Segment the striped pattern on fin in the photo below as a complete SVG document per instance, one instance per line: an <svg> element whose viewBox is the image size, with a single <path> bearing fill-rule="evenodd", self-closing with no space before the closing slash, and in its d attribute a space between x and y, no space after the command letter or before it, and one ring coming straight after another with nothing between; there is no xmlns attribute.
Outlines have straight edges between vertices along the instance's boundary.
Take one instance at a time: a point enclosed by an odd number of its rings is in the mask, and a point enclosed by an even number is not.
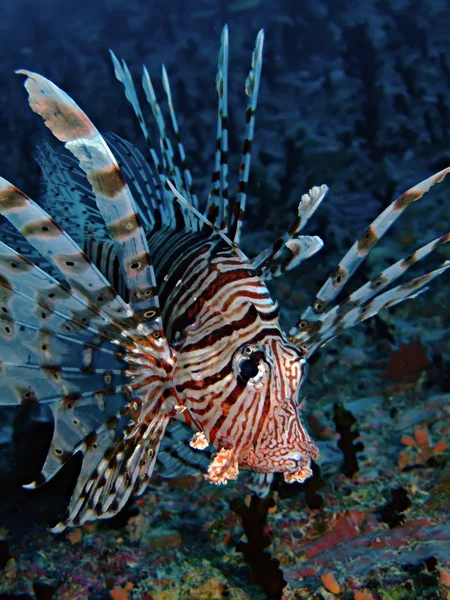
<svg viewBox="0 0 450 600"><path fill-rule="evenodd" d="M239 169L239 179L237 189L237 195L230 218L229 236L235 243L239 244L240 240L243 220L245 214L247 190L249 180L251 156L251 149L254 136L255 118L261 77L262 65L262 55L264 40L264 30L260 30L257 36L254 51L252 57L252 66L246 82L246 92L249 97L248 105L246 111L246 128L241 163Z"/></svg>
<svg viewBox="0 0 450 600"><path fill-rule="evenodd" d="M316 348L323 345L344 330L377 314L386 308L391 307L407 299L414 298L428 289L428 283L448 269L450 265L450 260L444 261L440 267L430 272L387 290L386 288L405 273L407 269L428 255L440 246L450 241L450 234L445 234L415 251L410 257L400 260L385 270L376 278L368 282L349 295L344 302L334 307L322 315L322 319L307 323L302 331L307 337L305 344L308 349L308 353L312 353ZM294 343L298 344L297 338Z"/></svg>
<svg viewBox="0 0 450 600"><path fill-rule="evenodd" d="M94 194L85 174L80 168L76 159L70 154L65 151L57 152L47 142L38 147L37 159L42 175L42 193L39 201L42 206L81 248L85 239L91 237L98 239L110 239L105 223L97 207Z"/></svg>
<svg viewBox="0 0 450 600"><path fill-rule="evenodd" d="M57 152L46 142L38 150L38 161L43 177L42 203L47 210L81 247L88 239L111 240L110 236L96 202L95 195L86 178L85 172L81 170L76 159L71 154L64 152ZM159 228L166 217L161 201L154 187L151 169L147 161L136 147L116 134L106 133L104 137L118 163L135 200L142 221L147 230Z"/></svg>
<svg viewBox="0 0 450 600"><path fill-rule="evenodd" d="M252 265L259 271L259 276L265 280L270 280L297 266L304 260L312 256L323 247L323 242L319 236L298 236L299 232L303 229L324 198L328 190L326 185L312 187L307 194L303 195L299 204L296 218L287 231L273 242L272 246L264 250L256 257L251 260Z"/></svg>
<svg viewBox="0 0 450 600"><path fill-rule="evenodd" d="M156 289L156 281L148 249L148 245L135 202L116 161L104 139L87 116L71 98L50 81L40 75L28 71L22 70L17 72L26 76L25 87L28 91L30 107L43 118L47 126L52 132L79 161L81 169L85 172L95 194L98 207L110 232L112 239L117 243L122 266L130 296L130 305L141 330L149 337L155 335L161 340L163 335Z"/></svg>
<svg viewBox="0 0 450 600"><path fill-rule="evenodd" d="M190 444L192 436L192 428L179 421L172 421L167 428L158 455L155 469L160 476L167 478L171 478L189 475L191 476L206 472L212 457L212 450L198 450L193 448Z"/></svg>
<svg viewBox="0 0 450 600"><path fill-rule="evenodd" d="M88 238L84 244L84 251L91 261L107 279L118 293L125 301L129 301L128 289L120 266L120 262L117 253L117 246L111 241L98 240L95 238Z"/></svg>
<svg viewBox="0 0 450 600"><path fill-rule="evenodd" d="M128 382L127 370L129 366L124 359L127 350L135 349L136 345L123 329L100 311L94 310L49 275L0 242L0 360L2 364L0 404L5 405L40 403L47 404L53 412L55 427L49 452L43 468L41 482L51 478L71 456L74 447L107 419L128 404L129 399L123 394L123 388Z"/></svg>
<svg viewBox="0 0 450 600"><path fill-rule="evenodd" d="M155 187L155 177L148 163L139 150L130 143L113 133L107 133L104 137L109 145L132 192L134 198L141 218L147 231L160 227L167 220L166 209L160 195Z"/></svg>
<svg viewBox="0 0 450 600"><path fill-rule="evenodd" d="M143 134L153 163L154 173L152 170L152 180L155 190L156 195L160 203L163 204L165 195L164 188L159 174L162 173L162 167L158 156L153 146L148 128L141 108L134 84L131 74L125 61L120 62L111 49L110 53L114 68L114 72L117 80L124 86L126 99L130 102Z"/></svg>
<svg viewBox="0 0 450 600"><path fill-rule="evenodd" d="M96 434L82 443L74 452L81 451L84 455L83 465L65 516L51 531L59 533L69 525L80 525L87 521L114 516L122 509L133 493L139 495L143 493L152 474L159 447L169 420L164 414L156 414L148 424L143 424L138 428L129 425L123 433L118 433L108 424L101 428Z"/></svg>
<svg viewBox="0 0 450 600"><path fill-rule="evenodd" d="M228 177L228 75L229 53L229 35L227 25L224 25L221 36L221 45L218 60L218 69L216 79L216 85L218 97L218 110L216 144L214 169L212 175L208 199L204 214L210 222L227 232L228 228L229 200Z"/></svg>
<svg viewBox="0 0 450 600"><path fill-rule="evenodd" d="M360 239L356 241L341 261L335 271L327 280L317 295L314 303L304 311L300 320L289 332L291 340L297 345L305 345L309 352L313 352L316 348L337 335L344 329L406 299L416 296L428 282L448 268L448 261L444 262L440 268L385 292L382 292L409 268L441 245L448 242L448 234L434 240L417 250L408 258L399 261L385 270L376 278L361 287L336 306L326 310L330 304L378 241L406 208L412 203L421 199L436 183L440 183L450 171L449 167L428 178L405 192L393 202L374 220Z"/></svg>
<svg viewBox="0 0 450 600"><path fill-rule="evenodd" d="M0 213L27 239L29 243L59 271L64 279L70 284L71 288L87 302L94 302L108 315L114 319L126 316L128 307L112 288L107 280L89 260L82 250L60 226L41 208L25 194L6 180L0 177Z"/></svg>

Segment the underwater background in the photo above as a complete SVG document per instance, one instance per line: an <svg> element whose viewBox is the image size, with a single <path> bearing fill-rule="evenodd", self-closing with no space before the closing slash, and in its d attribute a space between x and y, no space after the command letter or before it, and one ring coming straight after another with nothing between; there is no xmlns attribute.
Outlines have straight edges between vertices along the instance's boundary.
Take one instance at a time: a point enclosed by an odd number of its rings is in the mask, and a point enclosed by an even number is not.
<svg viewBox="0 0 450 600"><path fill-rule="evenodd" d="M47 529L65 509L80 467L74 459L45 487L31 492L20 488L41 470L52 425L46 412L4 409L0 413L0 599L49 600L159 600L333 598L368 600L449 598L450 590L450 470L448 458L450 378L449 275L431 282L430 291L350 331L315 355L303 393L307 400L305 420L321 451L314 477L302 484L287 485L277 481L268 499L257 499L239 482L216 488L199 477L166 480L155 475L146 493L111 520L89 524L54 537ZM326 247L310 261L272 284L273 295L280 300L282 325L292 324L353 241L379 212L401 192L450 164L450 9L446 1L304 0L175 0L96 0L85 2L3 0L0 24L0 136L1 174L36 199L40 194L40 171L35 159L37 147L51 136L29 108L21 79L13 71L21 67L43 74L71 94L101 131L112 131L143 148L139 127L113 73L108 48L126 60L136 76L144 63L156 82L163 62L168 70L182 137L199 196L205 198L213 163L217 107L215 81L220 34L225 22L230 28L230 175L237 173L244 131L246 98L244 88L255 38L261 26L266 32L262 81L256 123L247 217L244 226L244 250L256 254L289 225L302 193L325 182L331 190L307 231L322 236ZM408 209L359 270L350 289L450 228L450 189L447 180ZM428 269L450 257L449 248L443 247Z"/></svg>

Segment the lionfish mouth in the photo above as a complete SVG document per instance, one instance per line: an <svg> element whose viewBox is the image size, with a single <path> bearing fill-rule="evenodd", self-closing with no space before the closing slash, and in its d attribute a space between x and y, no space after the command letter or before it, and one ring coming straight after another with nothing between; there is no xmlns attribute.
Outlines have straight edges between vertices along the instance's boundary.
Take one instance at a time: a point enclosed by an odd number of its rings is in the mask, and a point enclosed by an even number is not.
<svg viewBox="0 0 450 600"><path fill-rule="evenodd" d="M299 482L303 482L313 474L311 467L311 459L319 456L316 448L313 444L316 451L313 457L309 454L304 454L297 452L292 454L288 462L290 463L294 462L296 466L284 470L283 473L284 478L287 483Z"/></svg>
<svg viewBox="0 0 450 600"><path fill-rule="evenodd" d="M309 457L295 470L293 471L284 472L284 480L288 483L298 482L301 483L314 474L310 466L311 460Z"/></svg>
<svg viewBox="0 0 450 600"><path fill-rule="evenodd" d="M243 459L242 454L239 461L239 467L261 473L283 473L285 481L290 482L301 482L312 475L311 462L319 457L319 452L317 446L311 441L303 442L300 449L278 456L274 456L269 453L266 455L258 453L251 449Z"/></svg>
<svg viewBox="0 0 450 600"><path fill-rule="evenodd" d="M296 482L302 482L308 478L313 474L311 467L311 460L316 460L319 456L319 452L316 445L313 441L309 440L307 442L303 442L300 449L290 453L285 457L283 473L285 481L289 483Z"/></svg>

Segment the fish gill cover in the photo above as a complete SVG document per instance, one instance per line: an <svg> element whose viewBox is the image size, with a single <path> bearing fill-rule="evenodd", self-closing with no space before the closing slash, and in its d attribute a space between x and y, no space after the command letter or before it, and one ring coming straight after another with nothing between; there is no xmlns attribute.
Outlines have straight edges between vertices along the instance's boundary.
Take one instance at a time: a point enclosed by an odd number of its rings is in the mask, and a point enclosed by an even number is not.
<svg viewBox="0 0 450 600"><path fill-rule="evenodd" d="M144 497L131 501L113 520L84 526L55 539L42 528L64 517L81 464L77 455L46 486L30 492L20 489L39 475L53 434L51 410L31 402L2 410L0 467L3 485L0 590L6 597L55 598L244 598L313 597L333 593L356 597L445 597L449 578L448 485L448 275L443 275L424 294L346 333L310 358L308 380L300 392L308 401L301 418L320 449L319 466L305 483L287 485L275 478L269 498L250 497L242 482L215 489L201 479L212 457L194 459L181 433L167 430L158 474L188 476L165 480L154 476ZM450 16L445 3L415 2L370 3L336 2L247 2L205 2L172 3L168 12L164 3L100 2L88 4L6 3L1 27L5 50L1 58L2 174L46 208L63 207L59 219L78 244L87 231L102 245L105 231L89 186L69 156L44 144L52 140L27 111L24 93L11 71L21 66L46 75L77 100L101 132L110 130L146 151L138 124L114 77L106 48L125 58L138 81L140 64L145 64L154 82L158 99L165 98L158 76L161 63L166 64L179 126L197 196L202 200L208 196L216 135L215 59L224 22L230 29L229 106L228 131L230 190L235 189L243 138L244 85L256 30L266 28L266 44L242 244L247 256L257 255L293 222L301 194L324 181L332 189L309 225L309 233L321 236L326 243L321 252L292 273L269 283L272 295L280 301L283 327L294 324L343 254L377 214L405 189L448 166L450 68L446 33ZM354 290L418 247L448 231L448 194L445 181L407 211L383 242L376 246L351 282ZM82 198L80 214L68 214L67 181L57 182L70 169L69 197ZM111 136L105 136L125 164L131 147ZM111 267L108 280L125 295L124 282ZM436 269L448 255L445 245L426 270ZM36 153L47 183L40 189L40 173L33 160ZM257 356L242 367L250 380ZM113 417L117 409L113 401L107 409ZM158 130L152 129L157 152Z"/></svg>

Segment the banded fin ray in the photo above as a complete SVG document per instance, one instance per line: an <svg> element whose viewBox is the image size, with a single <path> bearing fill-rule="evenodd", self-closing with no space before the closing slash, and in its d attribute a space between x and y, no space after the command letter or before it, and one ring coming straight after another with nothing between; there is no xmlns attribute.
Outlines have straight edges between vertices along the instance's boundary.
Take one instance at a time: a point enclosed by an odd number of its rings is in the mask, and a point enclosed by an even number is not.
<svg viewBox="0 0 450 600"><path fill-rule="evenodd" d="M130 143L114 133L107 133L104 137L110 147L131 190L144 225L148 231L154 228L159 228L165 219L165 208L155 187L155 183L150 166L139 150Z"/></svg>
<svg viewBox="0 0 450 600"><path fill-rule="evenodd" d="M181 190L189 205L193 205L189 190L187 189L181 173L180 167L176 164L175 155L170 138L167 136L168 130L161 109L159 105L150 75L145 65L143 69L142 84L146 97L159 131L160 139L160 148L163 166L163 170L160 174L165 187L165 179L169 177L175 181L177 188ZM197 221L193 219L192 212L181 209L182 218L177 218L177 211L178 205L174 205L174 222L172 226L176 225L181 228L195 231L197 227Z"/></svg>
<svg viewBox="0 0 450 600"><path fill-rule="evenodd" d="M266 249L250 261L252 266L257 269L261 278L268 280L281 275L285 272L296 267L302 262L316 253L323 247L323 242L319 236L298 236L299 232L305 227L308 221L317 209L324 198L328 190L326 185L312 187L308 194L303 195L299 204L296 218L287 231L273 242L272 246Z"/></svg>
<svg viewBox="0 0 450 600"><path fill-rule="evenodd" d="M81 249L63 229L38 205L25 194L6 180L0 176L0 212L28 241L31 245L57 269L72 288L88 302L94 301L113 319L127 316L128 307L111 287L109 283L90 261Z"/></svg>
<svg viewBox="0 0 450 600"><path fill-rule="evenodd" d="M229 236L235 243L240 244L240 240L242 227L246 206L247 189L249 181L251 157L251 150L254 136L255 120L255 116L258 99L262 68L262 55L264 40L264 30L260 30L257 35L255 46L252 57L252 63L250 72L247 78L245 89L249 98L246 113L246 128L241 161L239 169L239 178L236 199L230 214Z"/></svg>
<svg viewBox="0 0 450 600"><path fill-rule="evenodd" d="M219 52L216 82L216 86L218 97L218 110L215 157L208 198L204 213L208 221L227 233L228 229L229 201L228 176L228 76L229 54L229 34L227 25L224 25L221 36L221 46Z"/></svg>
<svg viewBox="0 0 450 600"><path fill-rule="evenodd" d="M361 238L356 241L340 262L338 266L319 291L313 304L306 309L298 322L289 332L291 340L297 345L304 345L312 353L316 348L337 335L344 329L406 299L416 296L426 283L447 269L449 264L445 262L438 269L383 293L387 286L393 282L414 264L448 241L448 234L430 242L417 250L408 258L399 261L385 270L378 276L351 294L336 306L326 310L331 302L342 289L378 241L408 206L412 203L419 200L436 184L441 182L450 171L450 166L433 175L406 191L389 205L369 226Z"/></svg>
<svg viewBox="0 0 450 600"><path fill-rule="evenodd" d="M159 175L162 171L162 167L158 156L153 146L148 128L139 101L131 74L125 61L120 62L112 50L109 51L113 62L114 72L116 78L123 86L125 91L125 95L132 107L143 134L153 163L152 175L152 179L155 189L155 193L161 206L164 205L165 191ZM169 216L165 213L164 220Z"/></svg>
<svg viewBox="0 0 450 600"><path fill-rule="evenodd" d="M189 204L198 209L198 200L193 189L193 179L187 164L186 154L180 136L177 119L173 105L169 80L164 65L162 69L162 81L167 100L172 127L177 143L179 156L181 163L181 168L176 164L175 155L171 142L167 134L168 129L158 103L151 79L147 69L143 68L142 84L146 97L159 131L160 141L161 161L158 156L151 141L151 137L140 104L132 77L126 62L118 59L114 53L110 50L116 78L124 87L126 97L132 106L146 140L155 169L154 180L158 178L158 190L157 199L160 205L163 216L162 220L166 226L174 226L177 221L176 211L179 207L172 204L170 194L167 194L166 177L171 177ZM183 221L182 226L194 232L199 225L192 211L187 211L183 208L181 212ZM153 198L150 193L149 198Z"/></svg>
<svg viewBox="0 0 450 600"><path fill-rule="evenodd" d="M44 119L46 125L52 132L79 161L81 169L85 172L95 194L98 207L109 230L112 238L117 244L122 267L129 291L130 301L134 317L147 336L157 335L159 340L163 341L162 324L159 315L159 305L156 290L156 281L145 236L133 197L113 155L104 139L87 116L67 94L50 81L38 74L20 69L17 73L27 76L24 84L29 96L30 108Z"/></svg>
<svg viewBox="0 0 450 600"><path fill-rule="evenodd" d="M163 88L166 94L169 112L172 124L172 128L177 141L178 152L179 154L184 183L187 194L187 198L194 208L199 209L198 199L193 187L193 178L187 163L187 159L183 144L182 143L177 119L173 104L169 78L164 64L162 66L162 80ZM195 226L195 221L193 225Z"/></svg>
<svg viewBox="0 0 450 600"><path fill-rule="evenodd" d="M375 315L386 308L392 307L405 300L414 298L428 289L427 284L447 270L450 266L450 260L444 261L439 268L387 290L387 287L404 274L406 270L428 255L440 246L450 241L450 232L418 249L408 258L402 259L386 269L375 279L366 283L354 292L341 304L323 314L323 319L314 322L314 324L320 323L320 327L311 327L307 343L308 351L312 353L317 347L321 346L344 330Z"/></svg>
<svg viewBox="0 0 450 600"><path fill-rule="evenodd" d="M62 531L69 525L79 525L89 520L108 518L118 513L125 505L132 493L139 495L143 493L152 473L160 445L169 419L160 412L147 424L143 424L137 429L130 423L120 434L115 427L115 418L111 420L96 432L95 436L88 437L75 451L83 452L84 458L81 470L65 516L52 530L56 533ZM127 416L125 410L122 416Z"/></svg>

